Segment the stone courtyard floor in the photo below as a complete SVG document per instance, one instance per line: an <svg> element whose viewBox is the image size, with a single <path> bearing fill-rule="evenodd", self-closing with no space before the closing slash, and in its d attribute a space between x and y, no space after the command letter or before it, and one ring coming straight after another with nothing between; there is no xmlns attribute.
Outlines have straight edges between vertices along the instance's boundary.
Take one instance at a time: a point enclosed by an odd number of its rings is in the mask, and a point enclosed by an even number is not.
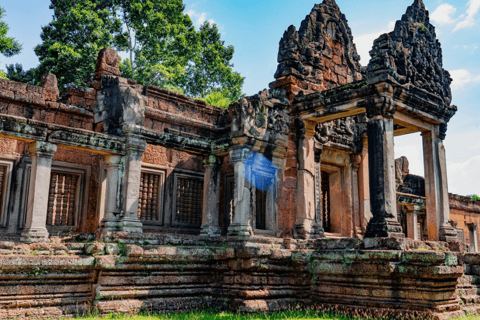
<svg viewBox="0 0 480 320"><path fill-rule="evenodd" d="M330 313L321 313L313 311L288 311L269 314L260 314L248 315L229 313L197 312L182 314L167 314L137 315L133 316L123 315L117 315L99 316L93 315L85 317L77 318L79 320L288 320L286 319L298 320L370 320L367 318L356 318ZM478 320L479 316L472 315L458 318L454 320Z"/></svg>

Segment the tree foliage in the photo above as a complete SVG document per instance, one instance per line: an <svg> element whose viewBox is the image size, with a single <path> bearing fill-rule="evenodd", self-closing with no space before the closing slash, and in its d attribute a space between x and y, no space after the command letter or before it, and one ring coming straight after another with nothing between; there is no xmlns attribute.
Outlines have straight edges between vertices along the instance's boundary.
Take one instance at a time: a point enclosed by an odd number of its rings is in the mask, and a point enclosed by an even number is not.
<svg viewBox="0 0 480 320"><path fill-rule="evenodd" d="M243 79L238 72L233 72L231 61L234 51L233 46L225 46L215 24L204 23L197 33L189 16L184 13L185 7L182 0L52 0L50 8L54 10L53 21L43 28L41 36L43 42L34 49L41 62L37 74L51 72L57 75L60 88L70 83L84 85L87 77L94 72L96 57L101 48L108 46L129 53L129 58L122 61L120 66L122 77L131 78L141 84L158 86L194 97L204 98L214 92L220 91L226 97L236 101L242 94Z"/></svg>
<svg viewBox="0 0 480 320"><path fill-rule="evenodd" d="M227 109L232 102L232 100L224 95L225 94L219 91L215 91L207 95L204 99L207 104L221 108Z"/></svg>
<svg viewBox="0 0 480 320"><path fill-rule="evenodd" d="M130 52L130 76L139 83L163 86L173 83L173 79L183 72L184 67L193 55L193 49L191 45L195 39L195 29L189 16L184 13L184 5L182 0L116 0L120 10L120 17L125 27L122 34L117 37L117 48Z"/></svg>
<svg viewBox="0 0 480 320"><path fill-rule="evenodd" d="M5 17L6 13L4 8L0 7L0 53L7 57L10 57L17 54L21 51L22 47L20 43L13 38L7 36L9 28L7 24L3 20Z"/></svg>
<svg viewBox="0 0 480 320"><path fill-rule="evenodd" d="M475 194L471 195L469 195L470 198L471 196L472 200L476 201L480 201L480 196L479 196Z"/></svg>
<svg viewBox="0 0 480 320"><path fill-rule="evenodd" d="M216 24L211 24L207 21L201 26L197 36L193 58L186 68L185 73L177 80L184 89L187 94L192 96L205 97L214 92L221 91L223 95L233 101L238 100L242 95L242 88L244 80L238 72L232 72L233 65L231 62L234 52L233 45L226 46L222 40Z"/></svg>
<svg viewBox="0 0 480 320"><path fill-rule="evenodd" d="M95 64L98 53L103 47L114 46L115 37L121 32L121 21L115 16L116 8L109 0L52 0L49 8L54 10L53 21L42 28L41 38L43 42L34 49L40 61L39 74L51 72L57 75L60 88L71 83L85 85L86 78L95 71Z"/></svg>
<svg viewBox="0 0 480 320"><path fill-rule="evenodd" d="M24 70L22 65L18 63L14 64L16 65L12 64L6 66L7 71L5 77L12 81L21 82L33 85L40 85L38 70L37 68L33 68L28 70Z"/></svg>

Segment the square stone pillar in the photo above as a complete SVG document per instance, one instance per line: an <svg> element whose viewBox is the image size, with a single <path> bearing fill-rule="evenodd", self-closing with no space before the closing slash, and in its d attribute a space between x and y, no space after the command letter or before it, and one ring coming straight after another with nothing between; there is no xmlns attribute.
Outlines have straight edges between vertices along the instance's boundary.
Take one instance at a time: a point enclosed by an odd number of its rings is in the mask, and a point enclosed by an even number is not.
<svg viewBox="0 0 480 320"><path fill-rule="evenodd" d="M371 102L367 107L367 115L369 119L367 124L369 168L369 183L372 218L369 222L365 238L382 237L404 237L401 226L397 220L396 201L395 178L394 143L393 115L395 111L391 100L387 97L382 97L377 100Z"/></svg>
<svg viewBox="0 0 480 320"><path fill-rule="evenodd" d="M475 223L467 223L467 226L469 230L469 236L470 244L472 245L472 249L474 253L478 252L478 245L477 228L477 224Z"/></svg>
<svg viewBox="0 0 480 320"><path fill-rule="evenodd" d="M421 208L417 205L408 205L406 207L407 229L407 237L414 240L420 240L419 230L418 225L418 216L420 209Z"/></svg>
<svg viewBox="0 0 480 320"><path fill-rule="evenodd" d="M29 145L29 150L31 154L32 161L28 199L25 228L21 235L22 241L31 242L47 242L49 234L46 228L46 224L48 207L48 200L51 175L51 168L53 156L57 149L57 145L46 142L35 142Z"/></svg>
<svg viewBox="0 0 480 320"><path fill-rule="evenodd" d="M253 232L251 224L252 211L253 205L252 188L251 183L248 177L252 178L249 166L246 166L247 159L253 154L251 150L245 148L243 149L234 150L230 152L232 163L234 166L234 191L233 214L232 224L228 227L228 236L248 236L253 235Z"/></svg>
<svg viewBox="0 0 480 320"><path fill-rule="evenodd" d="M204 187L203 194L203 209L202 218L201 235L206 236L221 236L221 229L219 225L219 213L220 191L220 171L221 167L219 161L216 156L210 155L205 162Z"/></svg>
<svg viewBox="0 0 480 320"><path fill-rule="evenodd" d="M316 216L315 175L315 140L314 136L315 132L315 123L305 122L297 134L299 135L298 145L298 149L297 196L297 215L294 233L296 238L303 239L314 239L320 237Z"/></svg>
<svg viewBox="0 0 480 320"><path fill-rule="evenodd" d="M457 231L449 224L450 216L450 212L448 190L447 173L445 151L442 138L440 140L440 128L437 126L433 131L422 132L424 155L425 184L426 202L426 219L428 240L435 241L448 241L457 239Z"/></svg>
<svg viewBox="0 0 480 320"><path fill-rule="evenodd" d="M121 176L124 163L123 157L116 155L109 155L105 157L105 161L107 173L106 178L106 183L104 217L100 224L100 231L103 232L118 231L119 227L118 223L122 209L122 181Z"/></svg>
<svg viewBox="0 0 480 320"><path fill-rule="evenodd" d="M123 186L123 208L119 224L120 230L133 233L143 233L142 224L138 217L139 197L140 181L141 179L142 157L147 145L146 141L134 135L127 135L127 146L126 144L127 153L125 157L125 166Z"/></svg>

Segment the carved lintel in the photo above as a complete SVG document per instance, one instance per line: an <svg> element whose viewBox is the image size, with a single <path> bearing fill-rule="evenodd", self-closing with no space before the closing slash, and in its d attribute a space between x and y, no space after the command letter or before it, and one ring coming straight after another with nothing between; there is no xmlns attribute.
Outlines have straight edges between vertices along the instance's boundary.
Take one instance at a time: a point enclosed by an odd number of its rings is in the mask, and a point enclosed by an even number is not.
<svg viewBox="0 0 480 320"><path fill-rule="evenodd" d="M34 141L44 141L46 138L48 132L47 128L38 124L34 124L27 120L10 117L6 117L4 118L0 118L0 135L11 136L17 138L21 140Z"/></svg>
<svg viewBox="0 0 480 320"><path fill-rule="evenodd" d="M77 130L55 130L48 135L48 141L53 143L65 145L84 149L88 149L96 151L117 154L122 154L125 150L125 145L124 141L120 140L116 137L111 137L96 133L76 131Z"/></svg>

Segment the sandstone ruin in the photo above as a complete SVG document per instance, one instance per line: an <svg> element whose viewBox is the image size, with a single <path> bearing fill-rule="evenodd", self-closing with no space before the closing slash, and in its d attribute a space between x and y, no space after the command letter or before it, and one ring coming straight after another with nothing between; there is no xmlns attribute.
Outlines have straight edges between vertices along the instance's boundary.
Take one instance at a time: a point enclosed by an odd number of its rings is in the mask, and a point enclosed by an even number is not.
<svg viewBox="0 0 480 320"><path fill-rule="evenodd" d="M480 202L448 193L444 145L448 123L458 109L451 105L450 75L442 66L442 51L422 0L415 0L392 32L374 41L369 66L362 67L347 20L334 0L315 5L298 30L291 25L280 40L277 71L269 89L238 101L225 110L156 87L139 85L120 76L118 53L105 47L99 54L95 73L89 79L89 88L70 86L60 94L54 74L43 75L41 88L0 79L0 318L43 318L75 315L94 308L101 312L178 311L214 307L244 312L271 311L308 306L363 315L445 319L480 309L479 287L480 261L477 226L480 221ZM407 158L393 159L394 136L419 132L423 136L425 177L409 175Z"/></svg>

